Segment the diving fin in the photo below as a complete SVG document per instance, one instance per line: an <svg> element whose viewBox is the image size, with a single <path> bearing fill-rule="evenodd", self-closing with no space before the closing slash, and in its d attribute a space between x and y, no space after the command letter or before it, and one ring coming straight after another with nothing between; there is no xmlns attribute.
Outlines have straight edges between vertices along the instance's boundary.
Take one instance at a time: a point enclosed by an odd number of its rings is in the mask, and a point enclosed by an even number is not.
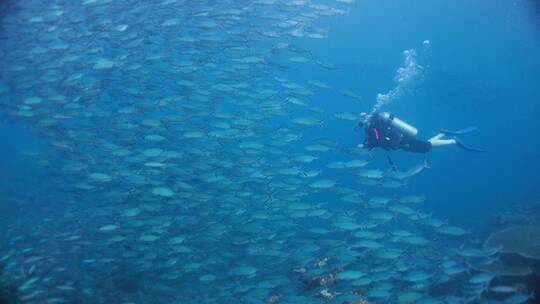
<svg viewBox="0 0 540 304"><path fill-rule="evenodd" d="M486 152L485 150L477 148L475 148L468 146L465 144L459 139L455 137L453 138L458 146L459 147L464 150L470 152Z"/></svg>
<svg viewBox="0 0 540 304"><path fill-rule="evenodd" d="M478 129L477 126L472 126L459 130L453 131L444 129L440 130L441 133L449 135L461 135L470 133Z"/></svg>

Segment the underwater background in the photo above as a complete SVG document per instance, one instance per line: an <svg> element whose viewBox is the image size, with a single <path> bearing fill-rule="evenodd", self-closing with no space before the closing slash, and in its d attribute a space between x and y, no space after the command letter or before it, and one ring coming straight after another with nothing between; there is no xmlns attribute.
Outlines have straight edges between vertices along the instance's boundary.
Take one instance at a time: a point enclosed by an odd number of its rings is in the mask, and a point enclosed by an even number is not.
<svg viewBox="0 0 540 304"><path fill-rule="evenodd" d="M537 303L540 249L540 135L540 1L366 1L362 0L144 1L127 0L41 1L6 1L0 4L0 303ZM454 146L435 148L426 155L397 151L388 152L399 171L392 172L384 149L360 150L365 135L359 128L360 112L388 111L419 129L418 138L426 140L444 129L456 130L475 125L479 130L459 137L469 145L485 149L486 153L469 153Z"/></svg>

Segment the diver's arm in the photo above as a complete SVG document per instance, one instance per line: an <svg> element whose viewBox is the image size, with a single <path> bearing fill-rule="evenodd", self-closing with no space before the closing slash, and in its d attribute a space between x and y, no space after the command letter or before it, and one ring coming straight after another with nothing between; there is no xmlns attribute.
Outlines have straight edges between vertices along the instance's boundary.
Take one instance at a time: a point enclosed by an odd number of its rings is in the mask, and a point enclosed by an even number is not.
<svg viewBox="0 0 540 304"><path fill-rule="evenodd" d="M372 135L370 129L371 131L371 123L369 123L364 125L364 139L363 143L357 145L358 148L363 149L368 149L372 148L372 144L370 144L371 139Z"/></svg>
<svg viewBox="0 0 540 304"><path fill-rule="evenodd" d="M364 149L368 149L372 148L372 147L371 143L370 145L368 139L366 138L363 143L357 145L358 148Z"/></svg>

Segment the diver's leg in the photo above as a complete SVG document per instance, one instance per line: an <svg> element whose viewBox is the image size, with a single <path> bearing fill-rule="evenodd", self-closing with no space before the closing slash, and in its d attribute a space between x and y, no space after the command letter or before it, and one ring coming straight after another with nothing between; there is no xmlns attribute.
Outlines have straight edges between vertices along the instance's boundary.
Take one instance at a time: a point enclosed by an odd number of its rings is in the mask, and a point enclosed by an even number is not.
<svg viewBox="0 0 540 304"><path fill-rule="evenodd" d="M445 134L444 133L440 133L436 135L428 140L429 141L431 142L433 140L438 140L445 136Z"/></svg>
<svg viewBox="0 0 540 304"><path fill-rule="evenodd" d="M470 147L464 144L461 140L454 136L452 139L441 139L448 134L453 134L448 131L442 131L442 132L433 137L428 140L432 147L444 146L449 145L456 145L462 149L471 152L485 152L485 150L476 148ZM453 133L462 134L476 130L476 127L471 127L466 129L458 131L454 131Z"/></svg>
<svg viewBox="0 0 540 304"><path fill-rule="evenodd" d="M427 140L431 143L432 147L444 146L449 145L454 145L457 143L455 139L445 139L445 140L438 138L434 138Z"/></svg>

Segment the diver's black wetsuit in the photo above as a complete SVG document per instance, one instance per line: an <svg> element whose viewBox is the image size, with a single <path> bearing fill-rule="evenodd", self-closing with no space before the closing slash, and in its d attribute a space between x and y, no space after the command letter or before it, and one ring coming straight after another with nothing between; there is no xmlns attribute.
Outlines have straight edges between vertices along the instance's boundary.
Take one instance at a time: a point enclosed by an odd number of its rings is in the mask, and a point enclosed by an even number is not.
<svg viewBox="0 0 540 304"><path fill-rule="evenodd" d="M389 123L380 117L379 113L374 113L371 117L368 123L364 125L365 139L363 145L363 147L370 150L376 147L380 147L388 151L389 150L402 149L410 152L421 153L426 153L430 151L432 147L431 142L419 140L417 138L405 135L398 129L394 127Z"/></svg>

